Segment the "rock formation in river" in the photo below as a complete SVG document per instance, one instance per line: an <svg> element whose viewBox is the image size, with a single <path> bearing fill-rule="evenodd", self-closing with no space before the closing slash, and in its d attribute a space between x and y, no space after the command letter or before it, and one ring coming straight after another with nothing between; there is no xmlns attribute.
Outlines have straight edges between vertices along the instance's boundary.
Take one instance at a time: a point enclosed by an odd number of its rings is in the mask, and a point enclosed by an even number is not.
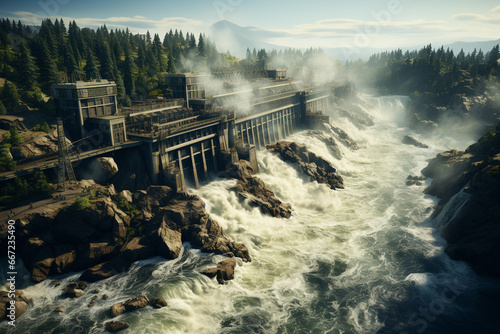
<svg viewBox="0 0 500 334"><path fill-rule="evenodd" d="M331 189L344 189L342 176L337 173L335 168L327 161L321 157L307 150L306 146L298 143L286 141L280 141L271 145L267 145L267 149L273 152L277 152L284 161L295 163L301 167L302 171L312 179L320 183L324 183L330 186Z"/></svg>
<svg viewBox="0 0 500 334"><path fill-rule="evenodd" d="M152 186L145 190L136 191L132 196L133 204L120 195L95 198L91 200L82 200L52 211L45 211L42 206L16 220L17 232L17 242L20 246L19 254L30 273L33 282L39 282L50 276L74 271L85 270L81 277L82 280L95 281L106 278L127 270L133 262L156 256L162 256L167 259L174 259L179 255L183 242L187 241L204 251L225 255L241 257L245 261L250 261L248 250L244 245L233 242L223 235L222 228L205 212L205 204L199 197L178 193L165 186ZM2 223L2 234L5 227Z"/></svg>
<svg viewBox="0 0 500 334"><path fill-rule="evenodd" d="M323 130L311 130L307 131L307 136L313 136L320 140L321 141L327 146L327 148L334 157L340 160L342 159L342 154L338 145L333 137L333 136L325 134L327 133Z"/></svg>
<svg viewBox="0 0 500 334"><path fill-rule="evenodd" d="M247 200L250 205L255 207L259 207L262 213L270 215L274 217L280 217L289 218L291 215L291 205L286 203L282 203L275 195L273 191L260 179L252 175L254 172L249 162L245 160L239 160L239 161L230 166L222 175L228 178L233 178L237 180L237 184L230 189L236 192L241 200Z"/></svg>
<svg viewBox="0 0 500 334"><path fill-rule="evenodd" d="M428 145L424 144L421 142L412 137L412 136L407 135L402 139L402 143L408 145L412 145L421 148L428 148Z"/></svg>
<svg viewBox="0 0 500 334"><path fill-rule="evenodd" d="M438 154L422 172L426 176L433 178L433 182L425 192L442 198L438 210L456 194L465 187L464 191L470 195L469 199L451 220L442 228L441 235L449 242L446 251L452 258L466 261L480 273L500 277L500 152L500 122L495 131L489 131L475 144L467 148L465 152L453 151Z"/></svg>

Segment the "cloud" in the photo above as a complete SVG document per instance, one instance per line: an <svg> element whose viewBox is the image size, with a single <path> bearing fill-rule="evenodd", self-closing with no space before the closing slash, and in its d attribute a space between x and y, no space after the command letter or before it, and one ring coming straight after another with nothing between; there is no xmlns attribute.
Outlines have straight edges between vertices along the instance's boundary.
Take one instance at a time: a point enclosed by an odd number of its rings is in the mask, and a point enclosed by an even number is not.
<svg viewBox="0 0 500 334"><path fill-rule="evenodd" d="M88 27L98 27L105 24L109 28L113 28L124 29L128 28L132 31L139 32L144 32L149 29L153 32L164 33L171 29L179 29L191 32L200 32L205 31L206 26L202 21L179 17L164 18L160 20L151 20L142 16L126 17L110 17L102 19L98 18L79 18L59 16L50 17L42 13L35 13L23 11L9 12L14 15L14 20L20 20L27 24L39 25L43 19L49 18L53 19L57 18L61 18L67 23L74 20L78 25Z"/></svg>
<svg viewBox="0 0 500 334"><path fill-rule="evenodd" d="M495 7L490 10L492 12L500 12L500 5L499 5Z"/></svg>
<svg viewBox="0 0 500 334"><path fill-rule="evenodd" d="M274 37L287 37L291 36L304 37L310 36L321 37L349 36L357 33L360 31L369 34L387 32L411 33L422 32L428 32L449 31L453 30L453 28L448 27L444 21L428 21L419 19L410 21L384 21L380 22L374 21L367 21L347 19L334 19L330 20L324 20L311 24L306 24L298 25L291 29L260 29L254 28L253 31L262 31L267 32Z"/></svg>
<svg viewBox="0 0 500 334"><path fill-rule="evenodd" d="M479 14L471 14L468 13L464 14L458 14L453 16L453 18L460 20L467 21L474 21L487 23L500 24L500 16L487 17L483 15Z"/></svg>

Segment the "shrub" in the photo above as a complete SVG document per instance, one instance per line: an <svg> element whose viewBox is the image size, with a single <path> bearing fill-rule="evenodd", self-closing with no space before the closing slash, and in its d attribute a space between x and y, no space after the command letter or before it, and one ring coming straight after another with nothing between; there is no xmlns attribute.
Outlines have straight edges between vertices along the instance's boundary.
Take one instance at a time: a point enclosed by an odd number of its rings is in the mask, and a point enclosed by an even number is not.
<svg viewBox="0 0 500 334"><path fill-rule="evenodd" d="M84 210L91 207L91 204L89 199L88 196L83 196L81 197L77 197L75 201L72 205L75 208L80 211Z"/></svg>
<svg viewBox="0 0 500 334"><path fill-rule="evenodd" d="M38 124L30 130L33 130L31 131L44 132L48 133L52 130L51 129L48 123L46 121L42 124Z"/></svg>
<svg viewBox="0 0 500 334"><path fill-rule="evenodd" d="M15 169L16 164L12 157L10 153L10 147L11 145L7 143L4 143L0 145L0 172L2 172L11 171Z"/></svg>

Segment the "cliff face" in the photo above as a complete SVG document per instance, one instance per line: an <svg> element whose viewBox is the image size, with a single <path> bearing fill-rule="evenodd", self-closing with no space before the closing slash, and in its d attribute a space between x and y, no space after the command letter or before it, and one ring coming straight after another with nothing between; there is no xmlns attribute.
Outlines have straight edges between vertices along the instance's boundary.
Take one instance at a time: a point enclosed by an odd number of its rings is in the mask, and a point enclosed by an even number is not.
<svg viewBox="0 0 500 334"><path fill-rule="evenodd" d="M454 195L463 189L471 196L462 208L457 216L447 223L440 233L448 243L446 251L452 258L466 261L480 273L500 277L500 123L494 131L487 132L476 144L469 147L465 152L451 151L440 154L434 159L429 164L422 172L426 176L434 178L426 193L438 196L441 200L438 210Z"/></svg>

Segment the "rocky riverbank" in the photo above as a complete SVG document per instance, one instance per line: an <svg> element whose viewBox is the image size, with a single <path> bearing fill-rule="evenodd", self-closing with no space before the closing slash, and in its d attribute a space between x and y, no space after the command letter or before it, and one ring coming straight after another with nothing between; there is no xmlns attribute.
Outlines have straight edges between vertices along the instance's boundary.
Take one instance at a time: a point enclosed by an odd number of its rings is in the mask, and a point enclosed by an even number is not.
<svg viewBox="0 0 500 334"><path fill-rule="evenodd" d="M452 258L466 261L479 273L500 277L500 249L498 240L500 240L500 122L495 131L487 131L479 141L462 152L454 150L438 154L422 172L425 176L433 178L432 184L426 189L426 193L434 195L441 199L436 215L455 194L463 191L469 194L469 198L462 208L458 210L456 216L449 221L442 229L441 234L448 243L446 251Z"/></svg>
<svg viewBox="0 0 500 334"><path fill-rule="evenodd" d="M230 240L224 235L221 227L205 212L205 203L198 197L176 192L165 186L152 186L146 189L135 192L124 191L117 195L80 197L71 204L48 212L42 207L28 213L16 220L17 232L17 242L22 245L19 254L30 273L33 282L39 282L50 276L75 271L85 270L80 280L95 281L107 278L127 270L133 262L156 256L162 256L167 259L173 259L178 256L184 242L190 242L193 246L207 252L240 257L246 262L251 260L246 247Z"/></svg>
<svg viewBox="0 0 500 334"><path fill-rule="evenodd" d="M484 85L477 82L468 82L464 81L463 86L455 91L457 93L440 96L436 96L430 93L424 93L412 98L409 107L409 112L410 128L420 133L426 133L442 126L446 127L452 125L461 127L470 126L475 127L474 130L484 131L486 127L496 125L500 116L498 109L498 96L494 93L489 91Z"/></svg>

